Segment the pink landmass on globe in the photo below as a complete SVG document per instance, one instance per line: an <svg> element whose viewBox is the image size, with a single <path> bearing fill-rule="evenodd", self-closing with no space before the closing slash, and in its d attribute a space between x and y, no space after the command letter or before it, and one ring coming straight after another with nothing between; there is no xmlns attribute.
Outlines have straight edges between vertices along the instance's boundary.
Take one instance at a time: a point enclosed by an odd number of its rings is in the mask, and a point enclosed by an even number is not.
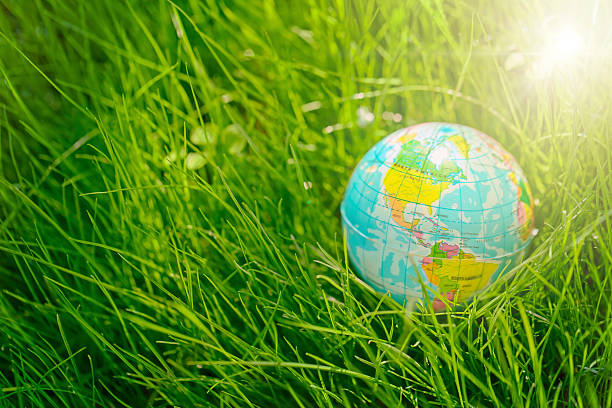
<svg viewBox="0 0 612 408"><path fill-rule="evenodd" d="M519 225L523 225L526 221L526 215L524 206L520 200L519 199L517 207L518 212L517 213L519 224Z"/></svg>
<svg viewBox="0 0 612 408"><path fill-rule="evenodd" d="M440 311L445 309L446 308L446 304L440 299L436 299L432 302L432 306L435 312ZM450 291L445 294L446 295L446 299L452 304L454 300L455 294L453 291Z"/></svg>
<svg viewBox="0 0 612 408"><path fill-rule="evenodd" d="M442 241L439 245L440 250L444 251L449 259L459 254L459 246L457 245L447 244L446 242Z"/></svg>

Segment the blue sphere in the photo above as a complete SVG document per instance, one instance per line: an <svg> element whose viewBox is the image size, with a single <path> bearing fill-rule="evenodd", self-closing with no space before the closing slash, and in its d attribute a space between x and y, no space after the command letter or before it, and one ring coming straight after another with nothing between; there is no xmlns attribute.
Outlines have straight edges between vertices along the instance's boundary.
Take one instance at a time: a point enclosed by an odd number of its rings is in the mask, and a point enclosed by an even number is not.
<svg viewBox="0 0 612 408"><path fill-rule="evenodd" d="M433 301L434 309L442 309L445 305L465 302L496 280L522 257L533 236L533 201L528 183L515 159L494 140L478 130L463 125L444 123L424 123L395 131L371 148L356 167L349 181L341 208L342 220L349 256L359 275L372 287L410 308L423 299L423 287Z"/></svg>

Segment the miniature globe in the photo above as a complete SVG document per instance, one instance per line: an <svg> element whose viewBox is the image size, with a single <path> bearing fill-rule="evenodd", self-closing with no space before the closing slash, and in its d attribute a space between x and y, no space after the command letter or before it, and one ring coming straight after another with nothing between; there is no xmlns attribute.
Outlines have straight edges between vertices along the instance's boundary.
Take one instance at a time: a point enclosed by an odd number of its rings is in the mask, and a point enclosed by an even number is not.
<svg viewBox="0 0 612 408"><path fill-rule="evenodd" d="M358 273L369 285L411 308L428 293L435 309L466 301L498 279L520 260L532 238L533 220L533 202L529 186L516 160L494 140L478 130L463 125L444 123L424 123L396 131L379 142L367 152L352 174L341 207L342 220L350 259Z"/></svg>

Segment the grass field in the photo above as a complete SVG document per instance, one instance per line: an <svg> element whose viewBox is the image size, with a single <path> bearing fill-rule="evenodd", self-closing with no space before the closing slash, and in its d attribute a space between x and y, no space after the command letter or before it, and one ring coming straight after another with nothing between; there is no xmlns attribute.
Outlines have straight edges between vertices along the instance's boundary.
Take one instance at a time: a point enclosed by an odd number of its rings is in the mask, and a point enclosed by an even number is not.
<svg viewBox="0 0 612 408"><path fill-rule="evenodd" d="M612 5L605 1L506 1L370 0L234 1L0 0L0 406L93 407L97 406L334 407L508 407L612 407L612 221ZM379 139L397 128L424 121L461 122L494 136L516 157L530 181L535 199L536 235L530 255L510 279L495 286L462 311L435 314L430 308L406 315L401 306L373 292L357 278L346 258L338 208L349 176L360 157ZM569 20L581 35L581 46L573 56L565 46L543 51Z"/></svg>

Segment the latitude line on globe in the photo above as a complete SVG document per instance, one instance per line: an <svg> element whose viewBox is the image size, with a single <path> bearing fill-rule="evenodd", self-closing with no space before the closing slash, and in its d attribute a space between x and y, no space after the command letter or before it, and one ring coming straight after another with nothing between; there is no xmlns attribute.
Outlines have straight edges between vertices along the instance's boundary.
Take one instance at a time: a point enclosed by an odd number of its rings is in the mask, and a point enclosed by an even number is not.
<svg viewBox="0 0 612 408"><path fill-rule="evenodd" d="M362 193L355 189L352 189L362 198L369 203L379 207L386 208L386 206L381 206L376 203L376 201L371 201ZM387 224L388 222L379 218L370 215L366 212L359 208L355 209L365 215L369 215L371 218L383 223ZM501 208L501 207L513 205L514 201L500 206L491 208L486 210L488 211ZM501 236L504 234L499 234L497 235L492 235L483 237L483 239L493 239ZM402 230L411 231L407 228L399 225L390 225L394 228L404 229ZM455 238L459 239L459 236L449 234L448 237L451 238ZM521 230L518 226L517 228L511 230L508 232L515 232ZM433 233L422 231L422 233L432 236ZM442 207L441 210L447 210L452 211L454 210ZM479 212L476 210L468 210L471 212ZM402 200L409 203L413 203L412 201L408 201ZM479 224L477 223L464 223L467 224ZM505 219L511 217L502 217Z"/></svg>
<svg viewBox="0 0 612 408"><path fill-rule="evenodd" d="M457 182L457 184L473 184L480 183L489 182L504 178L508 175L506 174L490 179L488 179L476 182L468 182L470 183L462 182ZM512 200L514 201L507 202L494 207L483 209L486 210L490 210L499 209L512 204L516 201ZM372 187L359 175L356 176L370 189L378 194L381 194ZM414 204L418 204L416 202L399 198L396 199L408 203ZM455 210L451 208L441 207L441 209L446 210L451 210L449 211ZM472 211L478 212L480 210L464 210L469 212ZM509 172L506 168L505 171ZM421 177L416 176L420 179Z"/></svg>

